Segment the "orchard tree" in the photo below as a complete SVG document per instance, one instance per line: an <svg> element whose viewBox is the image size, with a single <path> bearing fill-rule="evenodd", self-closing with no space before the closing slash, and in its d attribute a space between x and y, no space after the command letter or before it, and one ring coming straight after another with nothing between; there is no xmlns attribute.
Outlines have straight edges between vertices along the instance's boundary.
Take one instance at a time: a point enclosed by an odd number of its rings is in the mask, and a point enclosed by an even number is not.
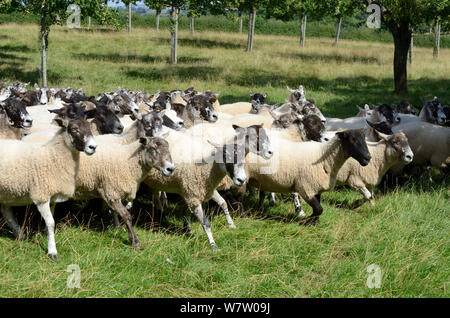
<svg viewBox="0 0 450 318"><path fill-rule="evenodd" d="M280 20L285 21L289 21L295 19L298 15L300 18L300 46L304 47L306 36L306 31L307 15L311 14L316 12L316 1L312 0L281 0L274 2L269 2L267 8L266 12L267 18L273 17Z"/></svg>
<svg viewBox="0 0 450 318"><path fill-rule="evenodd" d="M155 25L157 31L159 30L160 20L160 18L162 10L169 6L169 1L151 0L145 0L144 3L146 6L156 11L155 18L156 18Z"/></svg>
<svg viewBox="0 0 450 318"><path fill-rule="evenodd" d="M132 14L132 7L133 3L135 5L137 1L138 0L120 0L122 1L117 0L116 3L123 2L127 8L127 21L128 19L127 25L127 29L128 33L131 33L131 28L132 22L131 24Z"/></svg>
<svg viewBox="0 0 450 318"><path fill-rule="evenodd" d="M379 5L381 12L381 20L388 28L393 35L394 45L394 81L396 93L403 93L407 92L407 65L408 53L411 41L412 30L414 27L439 16L439 12L446 12L448 17L450 2L445 0L379 0L377 1L365 0L366 5L373 3Z"/></svg>
<svg viewBox="0 0 450 318"><path fill-rule="evenodd" d="M39 27L40 72L41 86L48 86L47 66L48 48L48 44L50 29L51 25L57 24L61 24L65 22L70 13L68 9L70 5L78 5L82 11L79 12L75 11L74 14L80 14L80 18L83 17L91 16L100 21L105 21L109 20L113 21L113 17L107 6L107 1L93 0L21 0L23 1L8 0L9 6L8 10L13 11L20 11L26 13L34 13L40 17Z"/></svg>
<svg viewBox="0 0 450 318"><path fill-rule="evenodd" d="M356 1L352 0L326 0L318 2L322 5L324 5L325 12L322 13L325 15L330 15L336 19L336 27L334 47L338 45L341 28L342 21L343 17L353 16L357 12L361 12L364 8L364 6Z"/></svg>

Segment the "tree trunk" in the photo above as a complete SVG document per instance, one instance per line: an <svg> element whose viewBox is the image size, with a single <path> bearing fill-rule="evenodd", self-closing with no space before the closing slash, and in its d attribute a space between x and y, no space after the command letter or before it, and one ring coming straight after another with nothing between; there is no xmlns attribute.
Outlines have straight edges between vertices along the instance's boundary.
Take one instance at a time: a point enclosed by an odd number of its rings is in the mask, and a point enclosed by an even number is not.
<svg viewBox="0 0 450 318"><path fill-rule="evenodd" d="M254 8L253 7L250 11L249 22L248 35L248 39L246 51L248 52L252 51L253 45L254 34L256 15L256 9Z"/></svg>
<svg viewBox="0 0 450 318"><path fill-rule="evenodd" d="M242 34L243 24L242 12L240 10L239 12L239 34Z"/></svg>
<svg viewBox="0 0 450 318"><path fill-rule="evenodd" d="M304 14L302 15L301 24L300 41L300 46L303 47L304 47L306 36L306 28L307 18L306 14Z"/></svg>
<svg viewBox="0 0 450 318"><path fill-rule="evenodd" d="M91 18L89 15L88 20L88 29L90 29L91 25Z"/></svg>
<svg viewBox="0 0 450 318"><path fill-rule="evenodd" d="M438 58L439 57L440 41L440 27L441 25L439 20L436 21L435 32L435 36L434 45L433 56L434 58Z"/></svg>
<svg viewBox="0 0 450 318"><path fill-rule="evenodd" d="M48 45L48 36L50 29L46 22L46 12L43 10L41 17L41 21L39 38L40 60L40 78L42 87L48 87L47 70ZM45 4L45 0L43 6L43 8Z"/></svg>
<svg viewBox="0 0 450 318"><path fill-rule="evenodd" d="M178 27L178 8L172 6L172 10L170 20L170 28L171 38L170 42L171 52L171 63L175 65L177 64L177 47Z"/></svg>
<svg viewBox="0 0 450 318"><path fill-rule="evenodd" d="M408 55L408 60L409 64L412 64L413 60L413 33L411 33L410 48L409 46Z"/></svg>
<svg viewBox="0 0 450 318"><path fill-rule="evenodd" d="M336 25L336 32L334 46L338 46L338 43L340 34L342 19L340 16L338 19L338 21Z"/></svg>
<svg viewBox="0 0 450 318"><path fill-rule="evenodd" d="M409 22L402 22L398 23L392 22L388 23L390 31L393 35L394 43L394 73L395 93L407 93L407 60L411 39L412 31Z"/></svg>
<svg viewBox="0 0 450 318"><path fill-rule="evenodd" d="M156 12L156 28L157 32L159 30L160 18L161 13L161 9L157 9Z"/></svg>
<svg viewBox="0 0 450 318"><path fill-rule="evenodd" d="M194 34L194 18L192 15L189 19L190 25L190 33L193 34Z"/></svg>
<svg viewBox="0 0 450 318"><path fill-rule="evenodd" d="M128 25L127 30L129 34L131 31L131 13L132 15L131 8L131 1L128 5Z"/></svg>

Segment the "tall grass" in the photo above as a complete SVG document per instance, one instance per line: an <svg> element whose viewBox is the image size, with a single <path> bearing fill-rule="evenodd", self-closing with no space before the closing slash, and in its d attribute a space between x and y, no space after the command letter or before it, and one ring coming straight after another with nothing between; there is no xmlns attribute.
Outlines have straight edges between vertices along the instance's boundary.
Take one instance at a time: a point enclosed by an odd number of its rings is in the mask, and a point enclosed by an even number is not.
<svg viewBox="0 0 450 318"><path fill-rule="evenodd" d="M382 187L376 191L376 206L365 205L354 211L349 205L361 195L346 188L323 194L324 212L318 227L299 227L291 200L281 195L275 207L265 206L264 211L255 210L256 197L246 198L247 218L233 213L237 229L227 229L225 219L213 204L206 204L216 242L222 250L218 253L212 251L200 226L193 223L193 235L184 235L181 231L184 206L172 196L169 211L169 225L163 225L144 190L138 195L133 212L143 250L135 251L128 245L126 233L110 229L111 221L95 204L73 203L58 205L55 216L57 223L56 240L60 257L56 263L45 256L47 241L43 224L34 208L15 210L19 218L30 232L25 242L13 240L4 222L0 218L0 297L323 297L448 297L449 249L449 180L437 174L432 185L423 176L413 179L401 188L384 191ZM119 86L152 92L194 86L199 90L221 91L220 103L249 100L248 91L260 92L269 91L269 103L282 102L287 96L286 86L304 85L307 93L328 116L350 116L356 113L356 104L397 102L403 97L418 105L421 97L430 98L437 94L444 102L449 100L450 50L443 49L439 60L432 59L432 51L427 48L416 48L414 64L409 67L409 93L398 97L393 92L392 68L393 46L385 43L342 41L339 48L333 48L331 39L311 38L306 48L300 49L296 39L288 36L256 35L253 53L245 53L245 35L216 32L199 32L192 36L186 31L180 31L179 66L169 64L169 32L135 28L130 36L124 32L86 32L54 27L50 34L49 65L51 86L81 87L89 94L113 90ZM0 27L0 81L17 80L36 82L38 78L37 26L8 24ZM367 266L377 264L382 270L381 289L367 287ZM69 264L79 264L81 271L81 289L66 288ZM303 204L307 214L311 213L309 206Z"/></svg>

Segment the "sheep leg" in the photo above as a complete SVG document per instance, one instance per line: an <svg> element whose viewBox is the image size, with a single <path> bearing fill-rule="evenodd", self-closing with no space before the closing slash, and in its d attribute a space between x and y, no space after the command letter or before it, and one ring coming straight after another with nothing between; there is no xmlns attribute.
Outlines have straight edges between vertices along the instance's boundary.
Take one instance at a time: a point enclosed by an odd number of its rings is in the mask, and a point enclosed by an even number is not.
<svg viewBox="0 0 450 318"><path fill-rule="evenodd" d="M259 194L258 209L262 209L263 207L263 205L265 197L265 192L261 190L260 189Z"/></svg>
<svg viewBox="0 0 450 318"><path fill-rule="evenodd" d="M37 205L37 208L45 222L47 228L48 240L48 255L52 260L56 260L58 257L56 247L54 230L55 226L55 222L50 208L50 203L49 201L45 202L45 203Z"/></svg>
<svg viewBox="0 0 450 318"><path fill-rule="evenodd" d="M359 207L361 205L366 201L369 201L372 206L376 205L375 204L373 200L373 195L366 187L362 187L358 189L361 194L363 194L364 198L363 200L356 200L353 204L353 208Z"/></svg>
<svg viewBox="0 0 450 318"><path fill-rule="evenodd" d="M183 227L183 231L188 234L192 234L191 223L191 219L190 215L187 215L186 217L185 215Z"/></svg>
<svg viewBox="0 0 450 318"><path fill-rule="evenodd" d="M118 215L115 211L110 209L105 201L102 201L102 211L104 211L108 210L109 213L112 214L114 225L115 228L118 229L124 230L122 226L121 225Z"/></svg>
<svg viewBox="0 0 450 318"><path fill-rule="evenodd" d="M159 196L161 201L162 206L165 207L163 206L168 206L168 201L166 192L159 192Z"/></svg>
<svg viewBox="0 0 450 318"><path fill-rule="evenodd" d="M9 226L12 230L14 235L17 239L23 239L23 234L19 225L18 224L17 220L14 215L10 206L0 206L0 209L4 219L5 219Z"/></svg>
<svg viewBox="0 0 450 318"><path fill-rule="evenodd" d="M306 213L303 210L301 206L298 193L292 193L293 198L294 202L295 210L298 214L299 217L303 219L304 218L306 217Z"/></svg>
<svg viewBox="0 0 450 318"><path fill-rule="evenodd" d="M300 221L300 225L314 225L318 223L319 222L319 218L323 211L323 209L320 203L320 194L318 194L308 201L308 204L312 207L313 211L312 215Z"/></svg>
<svg viewBox="0 0 450 318"><path fill-rule="evenodd" d="M269 200L269 206L274 206L275 204L276 199L275 198L275 193L271 192L270 192L268 196Z"/></svg>
<svg viewBox="0 0 450 318"><path fill-rule="evenodd" d="M220 194L215 190L212 196L212 199L220 206L224 213L226 218L227 223L230 228L236 228L236 227L229 213L228 207L226 202Z"/></svg>
<svg viewBox="0 0 450 318"><path fill-rule="evenodd" d="M118 213L125 222L128 231L128 235L130 243L131 243L134 248L138 249L142 248L140 242L135 233L132 224L132 218L129 212L123 205L121 201L122 200L110 200L106 202L108 203L108 205L116 212Z"/></svg>
<svg viewBox="0 0 450 318"><path fill-rule="evenodd" d="M198 205L194 207L194 213L201 224L208 238L208 240L211 246L214 250L219 250L213 238L212 232L211 229L211 225L209 221L207 219L202 208L201 204Z"/></svg>
<svg viewBox="0 0 450 318"><path fill-rule="evenodd" d="M432 167L431 166L427 166L426 168L427 170L429 181L429 182L433 182L431 170Z"/></svg>

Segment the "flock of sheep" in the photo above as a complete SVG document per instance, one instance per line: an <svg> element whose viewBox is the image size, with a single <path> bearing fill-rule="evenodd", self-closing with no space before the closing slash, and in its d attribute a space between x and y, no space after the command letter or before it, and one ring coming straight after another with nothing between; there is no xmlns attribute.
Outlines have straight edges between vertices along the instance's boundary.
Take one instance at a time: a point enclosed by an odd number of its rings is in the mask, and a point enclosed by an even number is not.
<svg viewBox="0 0 450 318"><path fill-rule="evenodd" d="M55 204L67 200L86 200L101 198L114 213L114 222L120 227L119 214L125 224L131 245L139 249L140 243L133 229L130 209L142 182L154 195L156 206L162 211L167 203L166 193L175 193L183 198L189 211L186 215L186 227L190 230L190 213L194 214L203 227L212 248L217 249L208 220L201 205L211 199L220 206L230 227L235 227L223 195L227 194L242 207L243 196L250 187L260 189L260 206L268 193L270 204L275 203L275 193L291 193L302 225L316 224L322 212L320 193L333 189L337 185L347 185L362 193L364 199L373 204L373 189L389 170L395 175L402 173L406 165L433 166L447 174L450 162L449 107L442 105L436 97L431 101L425 101L418 117L409 102L402 102L394 107L387 105L360 108L357 116L344 119L325 118L313 100L306 99L304 88L292 89L288 87L289 95L283 105L265 104L266 95L250 93L251 101L219 105L218 95L210 91L198 92L191 88L151 94L124 89L87 97L82 90L47 88L35 85L35 90L27 90L28 83L0 83L0 211L16 237L23 238L23 230L18 224L11 207L35 204L44 220L48 231L48 256L57 259L53 213ZM299 197L312 207L313 215L305 216Z"/></svg>

